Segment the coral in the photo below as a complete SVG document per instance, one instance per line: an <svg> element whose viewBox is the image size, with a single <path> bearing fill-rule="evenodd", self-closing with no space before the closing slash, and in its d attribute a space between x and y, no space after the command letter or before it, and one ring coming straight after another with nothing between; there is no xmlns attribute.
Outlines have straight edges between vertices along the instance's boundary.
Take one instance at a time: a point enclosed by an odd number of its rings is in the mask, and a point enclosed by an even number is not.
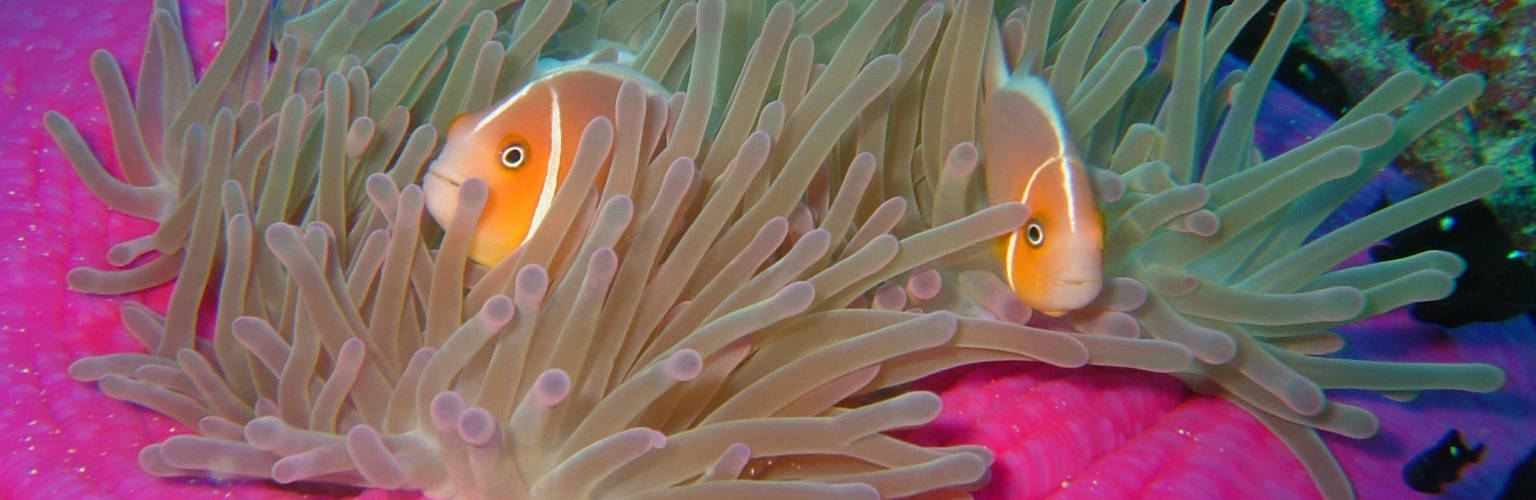
<svg viewBox="0 0 1536 500"><path fill-rule="evenodd" d="M1503 171L1510 185L1488 198L1515 247L1527 253L1526 264L1536 263L1529 255L1536 251L1536 211L1528 201L1536 190L1536 177L1531 176L1536 159L1532 152L1533 105L1528 89L1536 84L1536 59L1529 54L1536 37L1536 4L1506 0L1467 2L1396 0L1387 2L1321 3L1309 17L1304 42L1342 73L1351 94L1361 96L1398 71L1412 71L1439 85L1462 73L1473 72L1487 75L1487 89L1457 118L1432 129L1397 161L1399 165L1426 185L1438 185L1465 172L1464 165L1496 165ZM1380 26L1373 30L1361 26Z"/></svg>

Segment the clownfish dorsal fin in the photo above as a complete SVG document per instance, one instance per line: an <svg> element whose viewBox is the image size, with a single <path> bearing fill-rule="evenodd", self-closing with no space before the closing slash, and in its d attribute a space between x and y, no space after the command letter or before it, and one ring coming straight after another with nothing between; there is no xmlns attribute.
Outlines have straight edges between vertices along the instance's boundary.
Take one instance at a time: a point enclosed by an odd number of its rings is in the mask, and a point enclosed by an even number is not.
<svg viewBox="0 0 1536 500"><path fill-rule="evenodd" d="M983 100L1004 86L1012 71L1007 61L999 28L995 23L989 23L989 32L982 66Z"/></svg>

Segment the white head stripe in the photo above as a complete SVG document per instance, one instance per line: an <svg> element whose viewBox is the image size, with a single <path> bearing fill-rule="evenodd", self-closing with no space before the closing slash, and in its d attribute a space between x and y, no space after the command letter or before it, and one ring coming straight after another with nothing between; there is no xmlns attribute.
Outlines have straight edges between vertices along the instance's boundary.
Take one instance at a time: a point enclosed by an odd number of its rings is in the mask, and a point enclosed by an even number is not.
<svg viewBox="0 0 1536 500"><path fill-rule="evenodd" d="M531 237L538 228L548 212L559 183L559 170L561 165L562 143L562 130L561 108L557 91L551 87L550 147L545 176L529 229L525 236L525 242Z"/></svg>
<svg viewBox="0 0 1536 500"><path fill-rule="evenodd" d="M1072 186L1078 182L1078 172L1071 160L1077 157L1070 132L1065 125L1061 110L1048 86L1038 76L1024 80L1020 86L1024 91L1049 120L1049 124L1054 134L1054 145L1057 155L1054 166L1049 160L1043 167L1059 168L1062 172L1062 185L1066 198L1065 202L1068 207L1076 207L1081 201L1076 199L1076 193ZM1077 211L1069 208L1066 212L1067 222L1070 227L1077 227Z"/></svg>
<svg viewBox="0 0 1536 500"><path fill-rule="evenodd" d="M519 90L499 103L495 109L479 121L471 131L472 134L477 134L485 127L499 118L502 114L508 110L513 103L524 97L532 86L531 83Z"/></svg>
<svg viewBox="0 0 1536 500"><path fill-rule="evenodd" d="M1015 230L1009 236L1005 258L1005 262L1006 268L1004 273L1007 283L1011 289L1017 290L1014 279L1015 254L1019 237L1020 230Z"/></svg>
<svg viewBox="0 0 1536 500"><path fill-rule="evenodd" d="M1065 210L1067 219L1067 224L1071 227L1075 228L1079 227L1079 221L1077 220L1078 212L1075 208L1085 201L1076 199L1077 192L1072 188L1080 180L1076 178L1078 173L1068 161L1067 157L1062 157L1060 161L1060 167L1063 173L1062 188L1065 192L1067 209ZM1090 199L1087 203L1093 203Z"/></svg>
<svg viewBox="0 0 1536 500"><path fill-rule="evenodd" d="M1077 182L1075 170L1065 156L1057 156L1048 159L1032 171L1023 191L1020 196L1019 201L1024 202L1028 201L1039 176L1048 168L1053 168L1061 171L1061 188L1065 193L1065 204L1070 208L1063 210L1069 226L1077 227L1077 211L1069 209L1080 202L1076 198L1076 193L1072 188L1073 184Z"/></svg>

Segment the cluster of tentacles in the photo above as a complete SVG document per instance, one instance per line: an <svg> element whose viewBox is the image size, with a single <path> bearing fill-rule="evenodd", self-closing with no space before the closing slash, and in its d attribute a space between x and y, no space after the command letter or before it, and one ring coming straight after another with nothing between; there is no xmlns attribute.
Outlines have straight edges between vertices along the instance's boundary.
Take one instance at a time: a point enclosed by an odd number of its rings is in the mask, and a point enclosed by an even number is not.
<svg viewBox="0 0 1536 500"><path fill-rule="evenodd" d="M1252 412L1295 450L1328 497L1348 497L1350 486L1313 428L1362 438L1375 432L1375 418L1361 409L1328 401L1321 389L1352 387L1402 396L1426 389L1494 390L1503 375L1487 365L1380 363L1322 357L1343 345L1331 328L1447 293L1462 263L1443 251L1335 271L1337 263L1390 233L1497 188L1499 174L1486 168L1309 241L1321 219L1418 135L1477 94L1479 79L1463 76L1405 110L1423 84L1411 74L1391 79L1325 134L1279 157L1261 158L1252 142L1257 104L1305 8L1288 1L1250 69L1218 76L1214 64L1263 0L1239 1L1208 18L1207 1L1189 1L1178 29L1163 25L1174 1L1089 0L1067 13L1042 0L995 20L992 1L918 2L601 2L484 0L230 1L225 45L200 78L194 78L174 0L159 0L134 96L113 58L98 52L91 64L107 105L121 180L110 175L64 117L50 113L45 123L93 193L115 209L161 222L155 233L113 247L108 259L121 270L77 269L68 284L87 293L123 293L177 280L166 314L127 302L122 319L148 351L82 358L70 374L198 430L146 448L140 462L149 473L337 483L422 490L433 496L706 498L747 493L814 497L960 495L983 479L991 456L983 447L923 448L882 433L931 421L939 407L932 393L901 393L905 383L950 367L985 360L1026 359L1070 367L1095 364L1178 374L1198 390L1217 392ZM483 184L466 182L454 220L441 229L424 220L418 179L448 121L528 82L540 54L594 53L594 60L617 60L617 44L635 52L633 66L680 92L660 103L627 86L615 103L615 119L588 123L575 163L546 220L519 251L489 270L465 262L469 235L486 201ZM987 246L1028 217L1022 204L983 206L974 125L994 75L1009 70L1046 74L1093 173L1107 221L1105 260L1111 278L1098 301L1055 322L1041 322L1003 285ZM214 330L199 337L196 314L214 307ZM1167 43L1151 70L1146 48L1161 34Z"/></svg>
<svg viewBox="0 0 1536 500"><path fill-rule="evenodd" d="M1344 346L1344 339L1330 330L1412 303L1446 297L1464 266L1455 254L1435 250L1392 261L1338 269L1340 263L1391 234L1498 189L1501 174L1488 166L1319 236L1313 234L1328 215L1428 129L1471 101L1481 91L1482 79L1472 74L1454 79L1410 106L1424 88L1419 76L1404 72L1385 82L1324 133L1281 155L1264 159L1254 144L1254 125L1263 93L1306 12L1304 1L1286 1L1251 67L1225 74L1215 72L1219 57L1264 1L1238 1L1207 18L1208 2L1186 1L1183 23L1165 31L1154 25L1169 14L1175 1L1080 3L1060 26L1054 2L1037 2L1009 13L1000 26L1001 47L984 48L987 19L968 2L950 26L973 21L971 29L947 30L925 88L912 87L911 116L922 112L922 145L937 143L951 154L945 161L930 153L927 171L888 173L940 179L914 198L931 201L923 212L927 224L941 224L979 203L975 194L952 180L974 169L974 149L951 138L974 137L975 114L953 108L953 87L987 79L992 64L1046 75L1086 159L1102 168L1092 173L1105 217L1106 289L1095 302L1064 317L1071 328L1085 334L1173 341L1195 356L1191 366L1171 370L1197 390L1219 394L1253 414L1298 454L1327 498L1352 497L1349 481L1313 429L1359 438L1374 436L1379 423L1366 409L1329 401L1322 389L1368 389L1399 400L1429 389L1491 391L1503 386L1504 374L1491 365L1378 362L1324 357ZM977 258L952 268L957 292L1001 319L1028 318L1027 309L1003 294L995 260ZM1161 34L1162 52L1151 69L1146 48ZM929 112L945 121L941 127L928 127ZM1135 367L1162 372L1151 361Z"/></svg>

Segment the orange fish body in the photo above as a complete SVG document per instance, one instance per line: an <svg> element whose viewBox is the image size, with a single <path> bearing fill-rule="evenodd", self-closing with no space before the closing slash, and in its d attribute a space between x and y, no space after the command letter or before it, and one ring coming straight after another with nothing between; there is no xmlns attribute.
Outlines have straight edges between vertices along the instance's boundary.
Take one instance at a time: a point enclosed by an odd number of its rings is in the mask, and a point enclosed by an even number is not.
<svg viewBox="0 0 1536 500"><path fill-rule="evenodd" d="M1098 295L1103 280L1102 261L1103 222L1084 165L1049 88L1037 76L1015 75L989 96L983 118L981 142L989 200L993 203L1020 201L1031 208L1030 221L1014 232L999 239L998 248L1005 270L1005 278L1020 299L1035 309L1054 317L1086 305Z"/></svg>
<svg viewBox="0 0 1536 500"><path fill-rule="evenodd" d="M626 81L638 80L649 94L664 93L659 83L628 67L604 63L581 63L558 68L532 81L517 92L484 111L462 115L452 122L443 149L430 166L423 181L426 206L433 217L445 227L452 219L460 183L471 177L480 177L488 186L487 202L470 242L469 258L490 267L520 246L537 228L547 214L556 191L569 172L582 131L591 120L603 115L612 121L619 88ZM604 183L605 173L600 172L596 183Z"/></svg>

